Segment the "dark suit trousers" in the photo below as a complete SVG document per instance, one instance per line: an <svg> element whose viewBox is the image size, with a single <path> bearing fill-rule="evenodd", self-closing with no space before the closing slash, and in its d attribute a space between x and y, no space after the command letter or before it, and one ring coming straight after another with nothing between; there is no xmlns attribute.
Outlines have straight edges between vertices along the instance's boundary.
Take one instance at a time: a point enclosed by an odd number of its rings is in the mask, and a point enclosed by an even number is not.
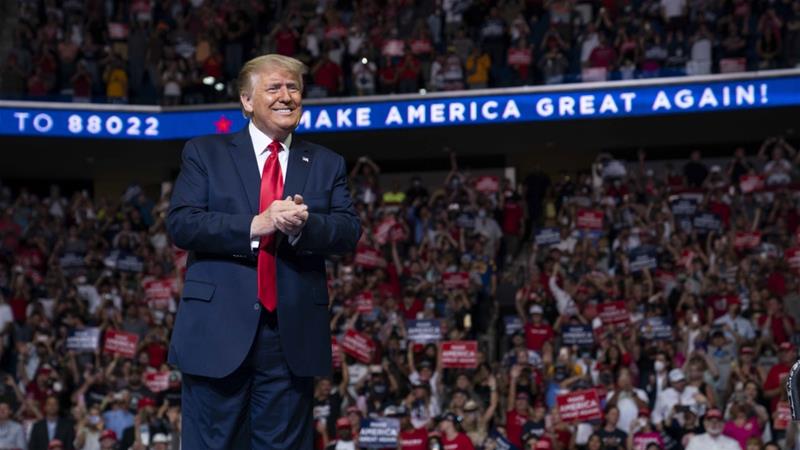
<svg viewBox="0 0 800 450"><path fill-rule="evenodd" d="M259 328L249 353L240 367L231 374L223 378L211 378L184 374L182 385L182 448L194 450L215 449L250 450L311 450L313 443L312 412L313 400L313 377L297 377L291 373L285 360L279 336L276 315L262 308Z"/></svg>

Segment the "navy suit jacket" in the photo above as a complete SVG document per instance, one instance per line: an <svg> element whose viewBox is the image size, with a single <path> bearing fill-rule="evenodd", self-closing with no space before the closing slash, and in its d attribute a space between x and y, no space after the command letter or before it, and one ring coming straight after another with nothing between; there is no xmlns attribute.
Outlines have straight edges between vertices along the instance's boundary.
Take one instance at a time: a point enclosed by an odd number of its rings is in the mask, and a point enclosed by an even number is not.
<svg viewBox="0 0 800 450"><path fill-rule="evenodd" d="M256 256L251 249L250 228L253 217L258 213L260 186L258 166L248 128L233 134L198 137L188 141L183 150L181 171L175 183L167 219L168 232L177 246L189 251L186 276L167 359L186 374L218 378L228 375L240 366L252 345L258 327L261 308L257 295ZM276 231L277 303L278 327L285 357L292 373L299 376L325 376L331 371L331 350L325 256L353 252L362 229L353 207L347 183L345 162L341 156L321 146L303 141L294 136L291 145L282 198L300 193L308 206L309 216L299 239L291 245L286 235Z"/></svg>

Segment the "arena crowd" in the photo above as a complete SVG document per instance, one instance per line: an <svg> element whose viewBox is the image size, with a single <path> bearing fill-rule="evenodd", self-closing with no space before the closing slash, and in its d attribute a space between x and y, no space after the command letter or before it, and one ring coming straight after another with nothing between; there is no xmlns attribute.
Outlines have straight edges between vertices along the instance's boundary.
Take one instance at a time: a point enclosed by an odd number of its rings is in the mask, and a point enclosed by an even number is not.
<svg viewBox="0 0 800 450"><path fill-rule="evenodd" d="M148 0L117 1L79 0L26 0L18 3L11 45L0 74L0 97L6 98L176 105L238 100L233 81L242 63L257 55L272 52L295 57L309 65L307 96L314 97L403 93L510 86L700 74L797 67L800 60L800 0L634 0L280 0L264 2Z"/></svg>
<svg viewBox="0 0 800 450"><path fill-rule="evenodd" d="M452 169L440 185L425 185L415 176L405 187L382 185L380 167L366 155L351 167L351 191L365 229L356 254L328 261L334 363L331 377L315 381L316 448L484 449L767 450L798 448L798 429L790 420L783 381L797 354L800 313L800 214L797 190L799 153L783 138L768 138L756 153L736 148L731 158L710 163L695 151L684 161L664 164L648 161L642 151L637 161L622 161L603 153L582 173L550 176L537 169L516 180L472 175L451 152ZM94 198L84 191L65 196L57 185L40 197L24 189L0 188L0 449L179 449L181 374L165 364L170 334L178 307L187 254L172 245L164 224L171 184L165 181L159 198L150 198L140 186L132 185L118 198Z"/></svg>

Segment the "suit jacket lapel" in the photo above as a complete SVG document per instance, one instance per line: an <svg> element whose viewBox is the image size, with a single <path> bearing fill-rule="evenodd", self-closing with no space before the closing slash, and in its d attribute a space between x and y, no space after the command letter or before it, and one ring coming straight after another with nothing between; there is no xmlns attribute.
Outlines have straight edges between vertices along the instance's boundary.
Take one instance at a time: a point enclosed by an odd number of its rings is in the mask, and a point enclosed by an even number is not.
<svg viewBox="0 0 800 450"><path fill-rule="evenodd" d="M249 134L247 125L242 130L232 135L230 142L230 149L234 164L237 170L246 193L251 212L253 214L258 214L258 210L260 197L260 175L258 172L258 165Z"/></svg>
<svg viewBox="0 0 800 450"><path fill-rule="evenodd" d="M283 194L281 198L285 198L291 195L302 194L308 175L311 163L311 153L310 146L293 135L290 149ZM276 245L279 249L286 239L284 233L277 233L276 240Z"/></svg>
<svg viewBox="0 0 800 450"><path fill-rule="evenodd" d="M312 153L308 144L298 139L295 134L292 138L292 144L290 149L287 170L282 198L285 198L290 195L302 194L309 172L312 161Z"/></svg>

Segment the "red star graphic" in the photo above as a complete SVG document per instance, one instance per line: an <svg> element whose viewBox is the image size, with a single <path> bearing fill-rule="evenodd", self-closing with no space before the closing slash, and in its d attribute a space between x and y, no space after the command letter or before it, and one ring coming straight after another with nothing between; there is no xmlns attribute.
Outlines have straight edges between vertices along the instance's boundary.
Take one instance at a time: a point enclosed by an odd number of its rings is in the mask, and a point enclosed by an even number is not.
<svg viewBox="0 0 800 450"><path fill-rule="evenodd" d="M228 119L223 115L214 123L217 133L230 133L230 128L232 121Z"/></svg>

